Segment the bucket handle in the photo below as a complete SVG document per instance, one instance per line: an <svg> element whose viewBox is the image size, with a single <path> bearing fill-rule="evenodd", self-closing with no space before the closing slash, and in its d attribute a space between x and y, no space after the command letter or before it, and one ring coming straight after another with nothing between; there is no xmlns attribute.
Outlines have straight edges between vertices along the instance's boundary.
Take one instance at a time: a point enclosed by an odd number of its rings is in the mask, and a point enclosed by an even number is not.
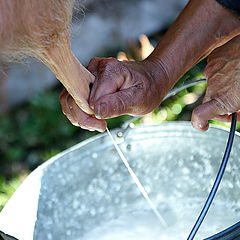
<svg viewBox="0 0 240 240"><path fill-rule="evenodd" d="M240 222L237 223L230 227L210 237L203 240L239 240L240 238Z"/></svg>
<svg viewBox="0 0 240 240"><path fill-rule="evenodd" d="M199 78L201 79L197 79L190 82L188 82L180 86L175 88L168 93L163 99L163 101L164 101L175 95L183 90L196 85L200 83L207 82L207 79L205 78ZM134 127L134 126L133 122L143 117L141 116L136 116L131 118L124 123L122 125L120 131L117 132L117 136L119 137L123 137L127 134L128 130Z"/></svg>
<svg viewBox="0 0 240 240"><path fill-rule="evenodd" d="M15 238L2 232L1 230L0 233L0 240L19 240Z"/></svg>

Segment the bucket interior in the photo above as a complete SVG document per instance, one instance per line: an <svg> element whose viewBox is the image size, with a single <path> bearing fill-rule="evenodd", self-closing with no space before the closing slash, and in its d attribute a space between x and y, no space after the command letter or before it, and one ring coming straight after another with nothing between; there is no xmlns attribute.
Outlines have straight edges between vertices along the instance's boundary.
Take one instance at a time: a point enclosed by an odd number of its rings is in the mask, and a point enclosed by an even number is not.
<svg viewBox="0 0 240 240"><path fill-rule="evenodd" d="M19 216L15 210L17 220L22 218L22 231L32 228L33 240L64 240L68 239L77 240L88 240L99 239L104 240L137 239L134 234L138 231L143 240L154 239L156 235L161 237L156 239L186 239L208 195L222 160L228 136L228 131L212 127L207 133L202 133L193 129L189 123L177 123L169 123L156 126L142 126L128 130L124 137L118 139L120 147L134 170L168 225L167 229L162 227L133 182L126 168L120 159L108 135L102 134L76 146L55 157L31 174L30 178L40 178L40 187L35 210L31 209L31 205L18 206L17 200L20 194L28 197L36 186L28 181L25 193L20 189L0 216L0 229L20 240L18 233L6 232L3 219L11 207L12 212L19 207L26 208L26 211L36 211L36 220L32 226L24 225L24 216ZM215 200L195 239L202 239L208 237L226 228L240 220L240 171L240 138L236 135L229 163Z"/></svg>

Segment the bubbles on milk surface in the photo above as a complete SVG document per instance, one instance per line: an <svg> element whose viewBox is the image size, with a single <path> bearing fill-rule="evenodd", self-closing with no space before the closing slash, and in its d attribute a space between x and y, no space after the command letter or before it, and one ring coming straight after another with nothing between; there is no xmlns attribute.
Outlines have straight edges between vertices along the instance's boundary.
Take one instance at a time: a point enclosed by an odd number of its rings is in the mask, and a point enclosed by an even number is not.
<svg viewBox="0 0 240 240"><path fill-rule="evenodd" d="M164 228L160 225L158 220L151 210L147 209L123 213L116 218L100 224L90 231L84 234L85 235L77 240L173 240L186 239L194 224L202 206L202 200L196 202L198 203L186 204L183 200L179 201L177 200L173 202L169 202L165 212L163 210L163 215L169 227ZM206 219L203 223L195 239L203 239L217 233L239 221L240 214L233 210L227 213L222 210L226 207L226 203L216 202L213 206L212 211L210 211Z"/></svg>
<svg viewBox="0 0 240 240"><path fill-rule="evenodd" d="M139 211L134 213L128 214L124 214L120 216L116 219L110 221L97 227L92 231L88 232L81 240L127 240L154 240L158 239L162 231L162 227L158 225L160 225L158 220L151 210L147 210L143 211Z"/></svg>

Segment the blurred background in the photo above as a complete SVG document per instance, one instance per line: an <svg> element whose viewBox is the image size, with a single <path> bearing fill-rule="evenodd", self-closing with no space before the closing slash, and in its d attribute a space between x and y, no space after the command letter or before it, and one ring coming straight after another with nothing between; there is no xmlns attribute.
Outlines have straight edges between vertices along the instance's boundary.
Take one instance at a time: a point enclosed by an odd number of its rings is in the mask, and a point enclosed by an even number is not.
<svg viewBox="0 0 240 240"><path fill-rule="evenodd" d="M28 59L22 63L12 64L0 63L0 195L0 210L28 174L45 161L60 152L98 133L94 133L72 126L62 113L59 101L59 93L63 88L50 71L41 63L33 59ZM91 58L96 56L103 57L115 57L125 60L140 60L146 58L185 5L187 0L86 0L80 3L74 14L72 29L72 46L73 50L82 63L86 65ZM164 102L153 112L136 121L135 124L160 124L165 121L189 121L192 109L201 102L206 86L205 82L185 90ZM203 77L202 72L207 60L203 60L182 77L176 85L181 86L186 82ZM123 116L108 120L109 129L120 127L131 116ZM228 124L220 124L228 127Z"/></svg>

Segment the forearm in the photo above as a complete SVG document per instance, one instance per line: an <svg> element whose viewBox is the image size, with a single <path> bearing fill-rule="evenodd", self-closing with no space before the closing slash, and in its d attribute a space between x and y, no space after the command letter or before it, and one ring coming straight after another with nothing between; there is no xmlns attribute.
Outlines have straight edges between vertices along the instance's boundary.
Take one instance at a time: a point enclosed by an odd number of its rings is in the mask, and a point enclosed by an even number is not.
<svg viewBox="0 0 240 240"><path fill-rule="evenodd" d="M19 14L18 16L16 9L15 11L15 6L14 2L10 1L0 0L0 56L5 52L7 47L13 42L13 37L16 32L17 26L18 21L19 23Z"/></svg>
<svg viewBox="0 0 240 240"><path fill-rule="evenodd" d="M163 69L164 67L168 80L169 88L171 88L178 79L188 70L201 59L206 56L217 47L222 45L240 33L240 20L231 12L223 7L214 0L191 0L184 10L159 43L154 52L150 55L148 59L157 60Z"/></svg>

